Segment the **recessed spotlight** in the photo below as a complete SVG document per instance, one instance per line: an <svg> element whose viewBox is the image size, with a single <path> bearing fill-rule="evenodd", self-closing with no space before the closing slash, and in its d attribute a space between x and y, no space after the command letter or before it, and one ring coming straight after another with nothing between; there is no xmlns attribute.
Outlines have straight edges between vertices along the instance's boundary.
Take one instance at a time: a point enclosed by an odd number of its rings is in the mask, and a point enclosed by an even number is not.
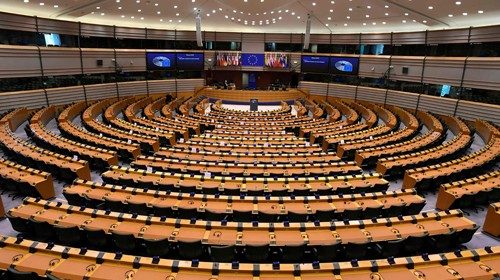
<svg viewBox="0 0 500 280"><path fill-rule="evenodd" d="M163 22L163 19L160 19L160 22Z"/></svg>
<svg viewBox="0 0 500 280"><path fill-rule="evenodd" d="M181 23L183 21L179 19L178 22Z"/></svg>
<svg viewBox="0 0 500 280"><path fill-rule="evenodd" d="M156 3L153 5L157 6L160 4Z"/></svg>
<svg viewBox="0 0 500 280"><path fill-rule="evenodd" d="M29 0L24 0L24 3L29 3Z"/></svg>
<svg viewBox="0 0 500 280"><path fill-rule="evenodd" d="M384 6L386 9L390 7L387 5Z"/></svg>
<svg viewBox="0 0 500 280"><path fill-rule="evenodd" d="M139 18L142 20L144 20L144 17Z"/></svg>
<svg viewBox="0 0 500 280"><path fill-rule="evenodd" d="M179 13L176 13L176 16L179 16Z"/></svg>
<svg viewBox="0 0 500 280"><path fill-rule="evenodd" d="M131 19L134 19L135 17L136 16L131 16Z"/></svg>
<svg viewBox="0 0 500 280"><path fill-rule="evenodd" d="M52 7L56 8L59 8L59 5L55 5Z"/></svg>
<svg viewBox="0 0 500 280"><path fill-rule="evenodd" d="M481 10L478 11L479 14L483 14L485 12Z"/></svg>
<svg viewBox="0 0 500 280"><path fill-rule="evenodd" d="M42 2L38 4L41 6L44 6L44 2Z"/></svg>
<svg viewBox="0 0 500 280"><path fill-rule="evenodd" d="M300 19L302 17L298 16L297 15L297 19Z"/></svg>
<svg viewBox="0 0 500 280"><path fill-rule="evenodd" d="M406 16L408 16L410 14L406 12L406 13L403 14Z"/></svg>
<svg viewBox="0 0 500 280"><path fill-rule="evenodd" d="M143 10L139 9L136 11L140 12Z"/></svg>
<svg viewBox="0 0 500 280"><path fill-rule="evenodd" d="M363 23L363 26L366 26L366 23Z"/></svg>
<svg viewBox="0 0 500 280"><path fill-rule="evenodd" d="M427 23L427 20L424 20L421 22L426 23Z"/></svg>
<svg viewBox="0 0 500 280"><path fill-rule="evenodd" d="M376 25L376 22L372 22L372 25Z"/></svg>
<svg viewBox="0 0 500 280"><path fill-rule="evenodd" d="M124 18L125 16L126 15L121 15L121 18Z"/></svg>
<svg viewBox="0 0 500 280"><path fill-rule="evenodd" d="M385 16L389 16L389 13L385 13Z"/></svg>
<svg viewBox="0 0 500 280"><path fill-rule="evenodd" d="M455 4L457 5L461 5L461 1L456 1Z"/></svg>
<svg viewBox="0 0 500 280"><path fill-rule="evenodd" d="M467 16L469 14L467 12L463 12L462 14L463 16Z"/></svg>
<svg viewBox="0 0 500 280"><path fill-rule="evenodd" d="M330 20L333 18L329 17L326 19Z"/></svg>
<svg viewBox="0 0 500 280"><path fill-rule="evenodd" d="M367 15L364 16L367 18L369 18L371 16L367 14Z"/></svg>
<svg viewBox="0 0 500 280"><path fill-rule="evenodd" d="M116 3L120 3L122 1L120 0L116 0Z"/></svg>
<svg viewBox="0 0 500 280"><path fill-rule="evenodd" d="M384 21L381 23L384 25L387 23Z"/></svg>
<svg viewBox="0 0 500 280"><path fill-rule="evenodd" d="M353 11L353 9L352 8L348 8L349 11Z"/></svg>
<svg viewBox="0 0 500 280"><path fill-rule="evenodd" d="M406 23L407 21L406 20L402 20L402 23Z"/></svg>
<svg viewBox="0 0 500 280"><path fill-rule="evenodd" d="M311 5L316 6L316 3L314 2L311 3L313 4Z"/></svg>
<svg viewBox="0 0 500 280"><path fill-rule="evenodd" d="M103 16L106 14L104 13L99 14L102 16Z"/></svg>
<svg viewBox="0 0 500 280"><path fill-rule="evenodd" d="M123 8L120 6L117 8L120 10Z"/></svg>
<svg viewBox="0 0 500 280"><path fill-rule="evenodd" d="M193 0L190 2L195 3L196 0Z"/></svg>
<svg viewBox="0 0 500 280"><path fill-rule="evenodd" d="M432 6L428 6L428 10L429 9L431 10L435 8Z"/></svg>
<svg viewBox="0 0 500 280"><path fill-rule="evenodd" d="M352 17L348 16L345 18L349 19Z"/></svg>
<svg viewBox="0 0 500 280"><path fill-rule="evenodd" d="M161 14L161 11L157 11L157 14Z"/></svg>
<svg viewBox="0 0 500 280"><path fill-rule="evenodd" d="M348 24L346 23L344 23L344 26L348 26Z"/></svg>
<svg viewBox="0 0 500 280"><path fill-rule="evenodd" d="M97 6L96 9L99 10L100 8L100 6Z"/></svg>
<svg viewBox="0 0 500 280"><path fill-rule="evenodd" d="M335 4L335 1L330 1L331 4Z"/></svg>
<svg viewBox="0 0 500 280"><path fill-rule="evenodd" d="M371 6L369 5L368 4L367 9L371 9Z"/></svg>
<svg viewBox="0 0 500 280"><path fill-rule="evenodd" d="M295 12L292 12L291 15L295 15Z"/></svg>
<svg viewBox="0 0 500 280"><path fill-rule="evenodd" d="M175 10L176 9L179 7L176 5L173 6Z"/></svg>

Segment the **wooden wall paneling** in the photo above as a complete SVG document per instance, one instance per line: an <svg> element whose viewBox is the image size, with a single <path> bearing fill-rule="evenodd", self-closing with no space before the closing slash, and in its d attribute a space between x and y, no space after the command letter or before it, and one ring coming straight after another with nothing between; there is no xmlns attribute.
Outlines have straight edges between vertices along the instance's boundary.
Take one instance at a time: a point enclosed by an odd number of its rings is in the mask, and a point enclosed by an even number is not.
<svg viewBox="0 0 500 280"><path fill-rule="evenodd" d="M391 43L391 33L371 33L367 34L361 34L361 44L365 44L369 45L376 44L383 44L390 45Z"/></svg>
<svg viewBox="0 0 500 280"><path fill-rule="evenodd" d="M79 35L79 26L78 22L67 21L50 19L44 18L38 18L38 31L42 33L55 33L69 35Z"/></svg>
<svg viewBox="0 0 500 280"><path fill-rule="evenodd" d="M347 99L355 99L356 91L356 87L358 86L348 85L330 83L328 89L329 90L328 95L329 96L337 97Z"/></svg>
<svg viewBox="0 0 500 280"><path fill-rule="evenodd" d="M327 90L328 86L326 83L310 82L300 82L299 87L299 89L308 89L311 94L325 96L327 95Z"/></svg>
<svg viewBox="0 0 500 280"><path fill-rule="evenodd" d="M467 66L466 66L463 84L464 87L478 88L494 90L500 90L500 57L469 57L467 60Z"/></svg>
<svg viewBox="0 0 500 280"><path fill-rule="evenodd" d="M37 47L29 46L0 45L0 78L26 77L30 77L41 76L41 72L40 65L39 56Z"/></svg>
<svg viewBox="0 0 500 280"><path fill-rule="evenodd" d="M358 89L356 99L383 104L386 98L385 97L387 90L385 89L377 88L373 88L369 87L359 86Z"/></svg>
<svg viewBox="0 0 500 280"><path fill-rule="evenodd" d="M146 31L144 28L140 28L122 27L117 26L115 29L115 34L116 38L136 39L145 39L146 37ZM148 32L149 34L149 29Z"/></svg>
<svg viewBox="0 0 500 280"><path fill-rule="evenodd" d="M386 104L391 105L399 106L405 108L413 110L415 110L417 106L417 102L418 96L419 94L400 91L392 90L388 90Z"/></svg>
<svg viewBox="0 0 500 280"><path fill-rule="evenodd" d="M36 90L25 91L5 92L0 92L0 112L4 112L12 109L22 107L26 107L30 109L38 108L47 105L46 100L45 93L43 89Z"/></svg>
<svg viewBox="0 0 500 280"><path fill-rule="evenodd" d="M426 44L425 31L418 31L416 32L409 32L393 33L393 44L396 45L401 45L420 44Z"/></svg>
<svg viewBox="0 0 500 280"><path fill-rule="evenodd" d="M40 51L42 59L44 74L45 76L58 75L68 75L81 74L81 70L80 51L78 48L69 48L47 47L40 47Z"/></svg>
<svg viewBox="0 0 500 280"><path fill-rule="evenodd" d="M119 95L120 97L138 95L147 95L147 90L146 81L134 81L130 82L121 82L117 83L118 87Z"/></svg>
<svg viewBox="0 0 500 280"><path fill-rule="evenodd" d="M437 114L446 115L453 115L458 101L457 99L446 98L421 94L418 106L418 110L425 111L429 111Z"/></svg>
<svg viewBox="0 0 500 280"><path fill-rule="evenodd" d="M116 49L116 59L119 66L125 72L141 72L146 71L146 67L145 50L143 49Z"/></svg>
<svg viewBox="0 0 500 280"><path fill-rule="evenodd" d="M361 55L360 58L359 72L359 76L364 77L381 78L388 69L389 67L390 56L382 55Z"/></svg>
<svg viewBox="0 0 500 280"><path fill-rule="evenodd" d="M427 38L427 44L442 44L463 43L467 43L468 41L469 28L460 28L462 29L439 30L432 30L428 31Z"/></svg>
<svg viewBox="0 0 500 280"><path fill-rule="evenodd" d="M113 60L115 58L113 49L84 48L82 50L83 70L85 74L102 73L111 73L115 72L115 68ZM103 60L103 66L97 66L97 60Z"/></svg>
<svg viewBox="0 0 500 280"><path fill-rule="evenodd" d="M15 14L7 13L0 13L0 29L15 30L21 31L36 32L36 22L35 17L19 15Z"/></svg>
<svg viewBox="0 0 500 280"><path fill-rule="evenodd" d="M87 98L88 101L105 99L106 98L116 98L117 94L116 89L117 91L116 83L105 83L107 84L103 84L87 85L85 86Z"/></svg>
<svg viewBox="0 0 500 280"><path fill-rule="evenodd" d="M392 56L391 63L394 67L391 71L390 77L394 80L399 80L417 82L421 82L421 78L423 66L424 56ZM402 70L404 66L409 68L408 74L403 74Z"/></svg>
<svg viewBox="0 0 500 280"><path fill-rule="evenodd" d="M476 102L466 101L460 100L456 112L456 116L463 118L467 120L473 121L478 118L490 121L499 126L500 126L500 106L498 105L488 104Z"/></svg>
<svg viewBox="0 0 500 280"><path fill-rule="evenodd" d="M496 26L474 27L471 29L470 40L471 43L493 42L500 42L500 25L494 25Z"/></svg>
<svg viewBox="0 0 500 280"><path fill-rule="evenodd" d="M171 93L175 93L176 87L176 81L173 79L170 79L166 80L151 80L147 83L149 83L149 89L150 95L156 94Z"/></svg>
<svg viewBox="0 0 500 280"><path fill-rule="evenodd" d="M46 90L48 99L50 105L58 105L69 104L74 102L83 101L85 100L84 90L83 86L75 86L71 87L52 88Z"/></svg>
<svg viewBox="0 0 500 280"><path fill-rule="evenodd" d="M446 84L456 86L460 86L465 61L465 57L427 57L425 63L425 69L423 78L423 82L431 84Z"/></svg>
<svg viewBox="0 0 500 280"><path fill-rule="evenodd" d="M114 28L113 26L103 25L90 24L86 23L81 23L81 36L92 37L106 37L113 38L114 34Z"/></svg>

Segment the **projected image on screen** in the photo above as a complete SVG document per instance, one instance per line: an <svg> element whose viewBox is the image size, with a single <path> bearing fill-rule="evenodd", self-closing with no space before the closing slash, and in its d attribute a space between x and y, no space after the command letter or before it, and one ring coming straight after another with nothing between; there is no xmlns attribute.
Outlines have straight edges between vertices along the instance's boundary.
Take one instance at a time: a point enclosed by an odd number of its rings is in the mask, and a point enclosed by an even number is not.
<svg viewBox="0 0 500 280"><path fill-rule="evenodd" d="M44 33L45 45L48 46L61 46L61 42L59 34L53 33Z"/></svg>
<svg viewBox="0 0 500 280"><path fill-rule="evenodd" d="M335 74L356 75L358 73L359 63L359 59L354 57L331 57L330 66L331 64L331 74Z"/></svg>
<svg viewBox="0 0 500 280"><path fill-rule="evenodd" d="M264 65L264 54L252 53L243 53L241 56L241 60L242 66L257 67L263 67Z"/></svg>
<svg viewBox="0 0 500 280"><path fill-rule="evenodd" d="M174 68L175 64L175 54L173 53L148 53L146 54L147 60L147 69L150 70L170 70Z"/></svg>
<svg viewBox="0 0 500 280"><path fill-rule="evenodd" d="M269 68L288 68L289 66L289 57L287 54L283 53L266 53L265 56L265 66Z"/></svg>
<svg viewBox="0 0 500 280"><path fill-rule="evenodd" d="M204 54L202 53L177 53L176 58L176 66L178 70L196 70L198 71L203 70L204 66Z"/></svg>
<svg viewBox="0 0 500 280"><path fill-rule="evenodd" d="M241 53L237 52L218 52L217 55L216 66L223 67L237 66L241 66Z"/></svg>
<svg viewBox="0 0 500 280"><path fill-rule="evenodd" d="M307 73L328 73L329 61L330 58L327 56L302 56L301 61L301 66L302 72Z"/></svg>

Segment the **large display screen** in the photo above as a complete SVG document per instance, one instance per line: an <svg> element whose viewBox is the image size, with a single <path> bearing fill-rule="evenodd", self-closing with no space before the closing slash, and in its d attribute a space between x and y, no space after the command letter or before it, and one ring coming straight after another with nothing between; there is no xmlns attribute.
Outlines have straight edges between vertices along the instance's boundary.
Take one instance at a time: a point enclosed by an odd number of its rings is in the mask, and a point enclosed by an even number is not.
<svg viewBox="0 0 500 280"><path fill-rule="evenodd" d="M61 46L61 42L59 34L53 33L44 33L45 45L48 46Z"/></svg>
<svg viewBox="0 0 500 280"><path fill-rule="evenodd" d="M358 75L359 63L359 58L353 57L331 57L330 65L331 73L334 74L354 75Z"/></svg>
<svg viewBox="0 0 500 280"><path fill-rule="evenodd" d="M204 54L202 53L177 53L176 56L176 68L179 70L195 70L200 71L204 69Z"/></svg>
<svg viewBox="0 0 500 280"><path fill-rule="evenodd" d="M259 67L263 67L264 65L264 54L252 53L243 53L241 56L241 64L242 66Z"/></svg>
<svg viewBox="0 0 500 280"><path fill-rule="evenodd" d="M222 67L235 66L241 66L241 53L237 52L218 52L217 55L216 66Z"/></svg>
<svg viewBox="0 0 500 280"><path fill-rule="evenodd" d="M289 57L287 54L283 53L266 53L265 56L265 66L269 68L288 68L289 66Z"/></svg>
<svg viewBox="0 0 500 280"><path fill-rule="evenodd" d="M150 70L171 70L175 69L175 53L152 52L148 52L146 55L147 65L147 69Z"/></svg>
<svg viewBox="0 0 500 280"><path fill-rule="evenodd" d="M329 65L330 57L326 56L311 56L307 55L307 56L303 55L301 58L301 71L305 73L328 73L329 69Z"/></svg>

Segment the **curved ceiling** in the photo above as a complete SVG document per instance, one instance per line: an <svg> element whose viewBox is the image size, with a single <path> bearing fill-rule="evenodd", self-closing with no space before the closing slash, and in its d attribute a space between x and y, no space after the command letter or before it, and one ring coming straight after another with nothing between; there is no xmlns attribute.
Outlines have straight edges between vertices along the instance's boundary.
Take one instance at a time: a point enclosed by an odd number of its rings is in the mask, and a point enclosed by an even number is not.
<svg viewBox="0 0 500 280"><path fill-rule="evenodd" d="M150 0L1 0L0 11L55 19L121 26L162 29L195 30L195 14L199 9L202 19L202 30L206 31L231 32L304 33L307 15L312 14L311 33L348 33L391 32L445 29L498 24L500 16L500 0L334 0L316 0L310 1L298 0Z"/></svg>

